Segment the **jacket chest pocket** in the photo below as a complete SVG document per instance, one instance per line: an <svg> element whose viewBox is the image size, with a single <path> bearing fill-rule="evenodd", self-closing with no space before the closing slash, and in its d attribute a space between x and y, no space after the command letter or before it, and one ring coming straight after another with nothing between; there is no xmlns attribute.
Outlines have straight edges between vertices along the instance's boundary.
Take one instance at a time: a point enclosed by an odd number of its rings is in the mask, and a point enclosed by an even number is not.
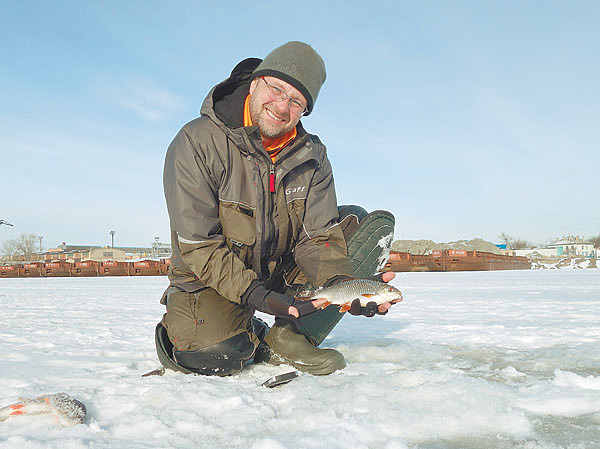
<svg viewBox="0 0 600 449"><path fill-rule="evenodd" d="M287 208L290 219L292 230L292 241L295 242L298 240L299 233L302 227L303 222L304 218L305 204L305 199L295 199L287 202Z"/></svg>
<svg viewBox="0 0 600 449"><path fill-rule="evenodd" d="M242 260L247 267L251 267L251 255L256 239L256 225L255 210L248 206L232 202L220 201L219 208L219 217L222 228L222 232L225 238L227 247Z"/></svg>

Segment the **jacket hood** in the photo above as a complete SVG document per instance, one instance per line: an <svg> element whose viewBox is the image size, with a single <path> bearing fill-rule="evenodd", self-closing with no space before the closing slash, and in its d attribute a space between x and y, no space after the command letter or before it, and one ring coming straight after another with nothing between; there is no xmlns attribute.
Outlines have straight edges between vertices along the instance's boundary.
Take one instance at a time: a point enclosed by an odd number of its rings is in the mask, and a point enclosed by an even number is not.
<svg viewBox="0 0 600 449"><path fill-rule="evenodd" d="M229 77L211 89L204 101L201 108L201 115L206 115L217 122L221 122L230 128L238 128L243 126L243 107L244 101L248 93L251 80L251 76L254 70L262 61L260 58L248 58L243 60L234 67Z"/></svg>

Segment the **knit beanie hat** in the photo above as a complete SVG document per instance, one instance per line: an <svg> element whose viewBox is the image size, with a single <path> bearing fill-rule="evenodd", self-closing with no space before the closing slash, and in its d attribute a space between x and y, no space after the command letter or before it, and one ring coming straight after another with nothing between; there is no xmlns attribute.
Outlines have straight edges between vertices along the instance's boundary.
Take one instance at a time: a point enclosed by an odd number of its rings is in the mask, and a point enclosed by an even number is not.
<svg viewBox="0 0 600 449"><path fill-rule="evenodd" d="M305 43L297 41L291 41L275 49L265 57L265 58L254 71L252 77L253 79L262 76L272 76L282 80L290 84L300 91L307 101L308 115L312 111L321 87L325 81L326 77L326 73L324 61L318 53L309 45Z"/></svg>

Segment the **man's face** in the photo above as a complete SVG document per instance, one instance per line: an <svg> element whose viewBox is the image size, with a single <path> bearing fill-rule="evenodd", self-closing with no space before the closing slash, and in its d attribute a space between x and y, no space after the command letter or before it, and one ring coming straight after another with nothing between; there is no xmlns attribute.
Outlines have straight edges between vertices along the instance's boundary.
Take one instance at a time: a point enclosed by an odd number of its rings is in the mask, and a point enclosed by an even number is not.
<svg viewBox="0 0 600 449"><path fill-rule="evenodd" d="M250 114L253 124L258 127L262 137L273 138L280 137L294 128L300 119L303 111L297 107L290 106L290 100L305 107L307 103L303 95L294 87L289 83L273 77L260 77L254 79L250 86ZM286 95L277 94L277 89Z"/></svg>

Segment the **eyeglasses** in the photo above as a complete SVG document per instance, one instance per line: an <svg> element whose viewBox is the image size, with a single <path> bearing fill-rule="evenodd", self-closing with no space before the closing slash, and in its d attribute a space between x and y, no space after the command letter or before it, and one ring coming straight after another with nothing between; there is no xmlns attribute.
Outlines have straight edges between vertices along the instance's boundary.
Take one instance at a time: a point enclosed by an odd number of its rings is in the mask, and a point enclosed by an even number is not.
<svg viewBox="0 0 600 449"><path fill-rule="evenodd" d="M264 81L268 88L268 92L271 98L272 98L276 101L287 101L291 110L298 115L303 115L308 111L307 107L302 104L299 100L291 97L281 89L274 85L267 82L264 77L260 77Z"/></svg>

